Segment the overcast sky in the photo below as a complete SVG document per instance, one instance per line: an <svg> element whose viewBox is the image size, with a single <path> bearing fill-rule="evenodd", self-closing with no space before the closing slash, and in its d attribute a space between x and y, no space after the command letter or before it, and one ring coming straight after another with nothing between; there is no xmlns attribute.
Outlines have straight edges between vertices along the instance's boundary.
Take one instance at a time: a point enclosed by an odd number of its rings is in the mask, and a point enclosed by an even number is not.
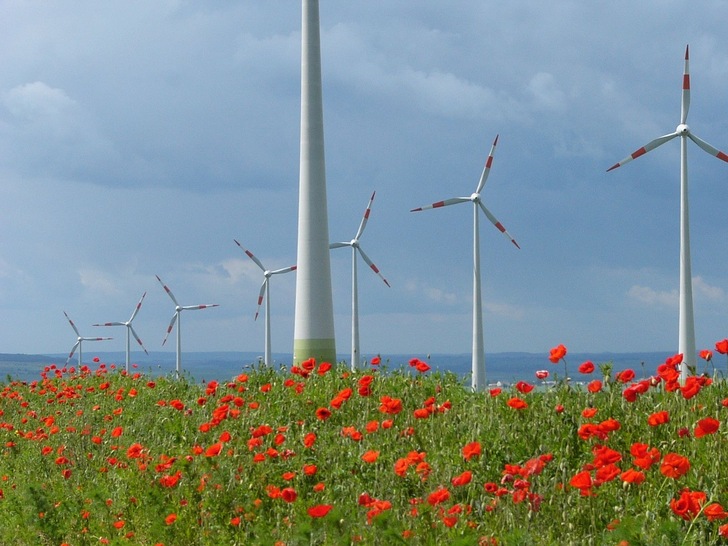
<svg viewBox="0 0 728 546"><path fill-rule="evenodd" d="M676 351L678 314L679 144L676 140L611 173L606 169L652 139L673 131L678 124L684 51L690 44L692 95L689 124L697 136L728 152L728 1L520 1L500 2L396 0L320 1L329 233L333 242L353 238L371 193L378 192L361 245L391 284L390 289L360 262L361 353L469 353L471 341L472 275L472 207L467 204L411 214L410 209L447 198L473 193L495 134L501 135L482 199L522 247L518 251L484 218L480 226L486 352L514 351L545 352L561 342L572 351ZM76 340L62 313L65 309L85 336L113 335L115 339L83 350L124 350L124 330L93 328L92 323L127 319L144 291L148 295L134 325L149 350L159 350L174 307L154 277L159 274L183 304L220 303L218 308L184 314L183 347L190 351L262 351L264 321L253 322L262 273L232 241L237 239L271 269L292 265L296 261L300 103L300 1L184 1L6 0L0 7L0 353L64 353ZM697 346L706 349L728 334L728 166L689 143L691 226ZM337 349L345 355L350 348L351 254L346 248L331 251ZM295 273L272 278L273 352L292 352Z"/></svg>

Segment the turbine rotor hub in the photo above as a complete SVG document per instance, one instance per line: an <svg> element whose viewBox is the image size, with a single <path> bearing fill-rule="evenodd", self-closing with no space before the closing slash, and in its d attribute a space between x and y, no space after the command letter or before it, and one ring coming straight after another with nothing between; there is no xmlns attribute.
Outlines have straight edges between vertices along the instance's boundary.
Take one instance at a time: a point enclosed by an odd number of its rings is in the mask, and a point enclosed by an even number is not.
<svg viewBox="0 0 728 546"><path fill-rule="evenodd" d="M681 124L677 126L676 131L678 134L682 135L686 135L690 133L690 130L687 124Z"/></svg>

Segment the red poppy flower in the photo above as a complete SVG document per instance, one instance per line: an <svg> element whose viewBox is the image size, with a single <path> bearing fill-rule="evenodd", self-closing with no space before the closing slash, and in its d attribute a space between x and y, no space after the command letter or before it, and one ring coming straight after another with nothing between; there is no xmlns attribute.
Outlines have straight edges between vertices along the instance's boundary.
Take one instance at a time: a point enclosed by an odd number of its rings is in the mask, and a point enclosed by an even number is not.
<svg viewBox="0 0 728 546"><path fill-rule="evenodd" d="M480 456L482 452L481 444L476 441L466 444L462 449L462 454L466 461L469 461L471 458Z"/></svg>
<svg viewBox="0 0 728 546"><path fill-rule="evenodd" d="M177 519L177 514L173 513L170 513L165 519L165 524L168 525L172 525Z"/></svg>
<svg viewBox="0 0 728 546"><path fill-rule="evenodd" d="M715 345L716 351L722 354L728 354L728 339L723 339L723 340L716 342Z"/></svg>
<svg viewBox="0 0 728 546"><path fill-rule="evenodd" d="M664 410L651 414L648 418L648 426L655 427L669 422L669 413Z"/></svg>
<svg viewBox="0 0 728 546"><path fill-rule="evenodd" d="M297 497L297 493L294 488L285 488L281 490L281 497L285 502L290 503L294 502Z"/></svg>
<svg viewBox="0 0 728 546"><path fill-rule="evenodd" d="M709 521L714 521L728 518L728 514L719 503L712 503L706 507L703 512Z"/></svg>
<svg viewBox="0 0 728 546"><path fill-rule="evenodd" d="M623 482L628 483L632 483L638 485L644 482L646 478L643 472L632 469L628 469L627 471L623 472L620 476Z"/></svg>
<svg viewBox="0 0 728 546"><path fill-rule="evenodd" d="M635 376L635 372L630 369L626 369L617 373L615 377L617 380L623 383L626 383L633 380Z"/></svg>
<svg viewBox="0 0 728 546"><path fill-rule="evenodd" d="M587 390L592 393L596 393L601 391L603 386L602 381L598 380L593 380L587 384Z"/></svg>
<svg viewBox="0 0 728 546"><path fill-rule="evenodd" d="M331 415L331 411L327 408L321 407L316 410L316 417L320 420L324 420L328 419Z"/></svg>
<svg viewBox="0 0 728 546"><path fill-rule="evenodd" d="M307 512L308 512L309 516L316 518L320 518L326 516L333 508L333 506L328 504L321 504L308 508Z"/></svg>
<svg viewBox="0 0 728 546"><path fill-rule="evenodd" d="M381 358L378 356L376 356L371 359L370 363L372 366L376 366L380 365L381 361Z"/></svg>
<svg viewBox="0 0 728 546"><path fill-rule="evenodd" d="M701 350L699 353L700 358L701 358L707 361L711 361L713 355L712 351L708 350Z"/></svg>
<svg viewBox="0 0 728 546"><path fill-rule="evenodd" d="M402 410L402 403L401 399L393 398L385 395L379 399L381 403L379 409L382 413L393 414L399 414Z"/></svg>
<svg viewBox="0 0 728 546"><path fill-rule="evenodd" d="M719 421L711 417L707 417L699 421L694 431L694 437L698 438L702 437L706 435L713 434L718 431L720 425Z"/></svg>
<svg viewBox="0 0 728 546"><path fill-rule="evenodd" d="M578 371L583 374L589 374L595 371L595 367L592 361L586 361L579 366Z"/></svg>
<svg viewBox="0 0 728 546"><path fill-rule="evenodd" d="M549 377L549 372L546 370L539 370L535 372L536 379L543 380Z"/></svg>
<svg viewBox="0 0 728 546"><path fill-rule="evenodd" d="M439 488L439 489L433 492L428 496L427 501L431 506L435 506L443 502L447 501L450 497L450 493L447 489L443 488Z"/></svg>
<svg viewBox="0 0 728 546"><path fill-rule="evenodd" d="M205 456L207 457L211 457L218 456L222 450L223 444L222 442L218 442L214 444L213 444L206 449L205 452Z"/></svg>
<svg viewBox="0 0 728 546"><path fill-rule="evenodd" d="M380 454L380 451L371 450L364 453L361 458L364 462L369 463L375 463L378 458Z"/></svg>
<svg viewBox="0 0 728 546"><path fill-rule="evenodd" d="M663 475L675 479L679 478L688 472L690 468L690 462L688 458L675 453L669 453L663 459L660 470Z"/></svg>
<svg viewBox="0 0 728 546"><path fill-rule="evenodd" d="M452 478L451 482L453 486L463 486L469 484L472 480L472 471L465 471L459 475Z"/></svg>
<svg viewBox="0 0 728 546"><path fill-rule="evenodd" d="M528 404L523 400L519 398L515 397L512 398L511 398L507 401L507 405L512 408L518 410L522 410L527 408Z"/></svg>
<svg viewBox="0 0 728 546"><path fill-rule="evenodd" d="M558 363L567 353L566 347L562 344L559 345L551 349L549 359L553 363Z"/></svg>
<svg viewBox="0 0 728 546"><path fill-rule="evenodd" d="M534 386L530 384L523 381L518 381L515 386L518 391L524 394L526 394L530 392L534 389Z"/></svg>

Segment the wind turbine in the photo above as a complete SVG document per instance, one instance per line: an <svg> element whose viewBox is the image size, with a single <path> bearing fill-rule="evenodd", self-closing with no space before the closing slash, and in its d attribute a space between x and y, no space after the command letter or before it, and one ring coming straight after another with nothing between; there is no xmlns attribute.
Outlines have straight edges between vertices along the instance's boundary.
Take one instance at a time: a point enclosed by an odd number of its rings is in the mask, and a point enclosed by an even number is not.
<svg viewBox="0 0 728 546"><path fill-rule="evenodd" d="M73 322L64 310L64 314L66 317L77 336L77 340L71 350L66 362L67 365L68 363L77 349L78 349L78 360L79 368L82 364L82 341L97 341L110 340L114 338L106 337L82 337L79 331Z"/></svg>
<svg viewBox="0 0 728 546"><path fill-rule="evenodd" d="M679 341L678 352L684 355L680 370L681 382L685 381L689 367L694 367L696 363L696 349L693 307L689 225L688 186L687 144L688 138L709 154L728 163L728 155L710 145L692 132L686 123L690 104L689 46L686 46L684 64L680 123L674 132L657 138L640 148L624 159L609 168L607 173L637 158L675 138L680 137L681 164L680 177L680 262L679 285Z"/></svg>
<svg viewBox="0 0 728 546"><path fill-rule="evenodd" d="M92 326L125 326L127 331L126 334L126 371L128 374L130 361L130 334L133 335L136 340L147 355L148 353L141 340L135 331L132 325L132 322L141 308L144 299L146 295L146 291L142 296L135 308L129 320L125 322L110 322L99 324L95 324Z"/></svg>
<svg viewBox="0 0 728 546"><path fill-rule="evenodd" d="M358 292L357 267L357 251L373 272L377 274L387 286L390 286L388 282L382 275L377 267L361 248L359 240L362 235L368 220L371 210L372 203L376 192L373 192L355 237L351 241L345 242L339 242L330 244L330 249L345 247L351 247L352 251L352 329L351 368L354 372L359 364L360 351L359 346Z"/></svg>
<svg viewBox="0 0 728 546"><path fill-rule="evenodd" d="M168 337L174 326L175 322L178 322L177 329L176 366L176 374L178 378L181 370L181 312L187 310L197 310L220 306L217 304L205 304L185 306L180 305L169 288L168 288L157 274L156 277L175 305L175 312L169 325L162 346L166 343Z"/></svg>
<svg viewBox="0 0 728 546"><path fill-rule="evenodd" d="M479 219L479 207L490 222L510 240L516 247L520 249L518 244L503 226L483 204L480 195L487 180L493 160L494 153L498 140L498 134L493 143L488 157L480 178L476 191L468 197L457 197L434 203L430 205L414 209L411 212L444 207L450 205L468 202L473 202L473 331L472 354L472 390L482 390L485 386L485 360L483 336L482 308L480 266Z"/></svg>
<svg viewBox="0 0 728 546"><path fill-rule="evenodd" d="M244 248L238 241L234 239L235 243L244 251L246 255L252 259L259 268L263 271L264 279L260 290L256 312L254 321L256 320L265 294L265 349L264 362L269 365L273 364L271 352L270 319L270 293L269 282L272 275L287 273L297 269L296 265L291 266L275 270L270 270L266 269L257 257L250 251Z"/></svg>

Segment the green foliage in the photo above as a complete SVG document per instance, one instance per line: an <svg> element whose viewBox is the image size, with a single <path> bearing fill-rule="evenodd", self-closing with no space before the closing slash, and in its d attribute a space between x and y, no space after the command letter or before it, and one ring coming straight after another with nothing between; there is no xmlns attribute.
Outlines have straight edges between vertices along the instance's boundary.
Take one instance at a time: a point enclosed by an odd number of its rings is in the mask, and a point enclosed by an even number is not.
<svg viewBox="0 0 728 546"><path fill-rule="evenodd" d="M127 374L102 365L97 370L49 367L38 381L0 383L0 528L19 545L159 544L171 545L266 544L509 544L715 544L727 532L722 511L708 505L728 506L728 451L724 449L728 383L702 380L695 393L667 381L623 383L611 376L610 364L601 365L605 386L596 393L564 380L526 392L514 388L473 394L455 374L394 371L373 367L353 374L340 364L329 369L311 362L299 369L274 369L261 365L223 384L198 385L188 379ZM670 452L689 459L690 470L671 478L660 470ZM695 511L682 515L674 506L685 490L706 495ZM655 450L649 464L635 454L640 444ZM640 470L645 480L629 484L624 472ZM656 426L647 418L664 410L670 419ZM630 402L624 391L637 384L645 388ZM700 428L705 418L718 420L718 430ZM587 472L591 484L579 485L577 475ZM465 446L478 444L479 452L466 454ZM526 407L514 409L515 399L526 402Z"/></svg>

